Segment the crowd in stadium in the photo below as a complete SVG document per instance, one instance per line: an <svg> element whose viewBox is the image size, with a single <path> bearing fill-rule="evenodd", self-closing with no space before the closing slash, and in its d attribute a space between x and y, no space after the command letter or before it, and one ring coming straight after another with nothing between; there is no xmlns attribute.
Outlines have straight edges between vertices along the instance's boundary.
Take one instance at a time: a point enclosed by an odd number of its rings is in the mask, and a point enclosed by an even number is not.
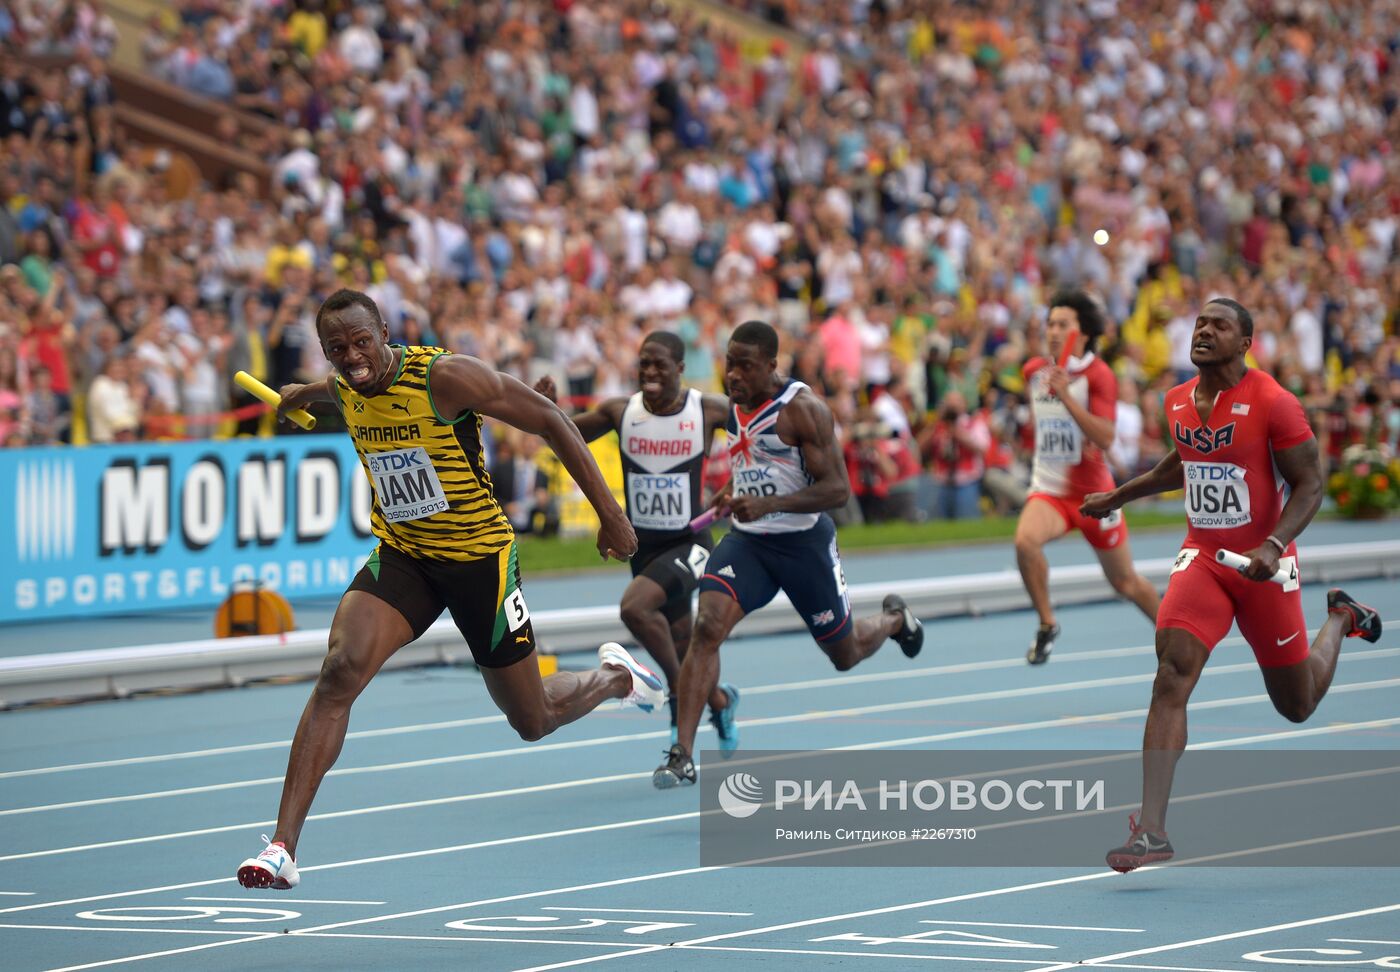
<svg viewBox="0 0 1400 972"><path fill-rule="evenodd" d="M686 342L685 379L713 391L729 331L755 317L781 329L785 369L825 392L838 419L860 516L916 518L1013 511L1025 494L1030 429L1021 365L1038 347L1047 298L1059 287L1084 287L1101 298L1113 323L1100 348L1121 382L1114 472L1125 477L1152 465L1168 446L1162 394L1193 373L1187 341L1196 312L1211 295L1231 295L1252 310L1257 328L1251 364L1269 370L1302 400L1332 462L1352 442L1400 442L1400 5L1351 0L865 2L741 1L735 9L792 31L756 47L763 31L711 26L684 8L624 0L458 3L447 0L181 0L151 22L140 46L150 74L277 124L257 150L273 167L270 187L245 179L179 194L165 154L131 143L113 121L109 58L116 33L99 0L0 0L0 52L71 56L65 69L0 55L0 445L13 446L232 433L226 410L249 404L229 378L246 368L275 386L326 374L312 321L320 299L342 285L370 293L397 339L476 355L529 381L551 373L575 404L633 391L636 347L647 330L671 329ZM259 419L239 413L238 431L257 432Z"/></svg>

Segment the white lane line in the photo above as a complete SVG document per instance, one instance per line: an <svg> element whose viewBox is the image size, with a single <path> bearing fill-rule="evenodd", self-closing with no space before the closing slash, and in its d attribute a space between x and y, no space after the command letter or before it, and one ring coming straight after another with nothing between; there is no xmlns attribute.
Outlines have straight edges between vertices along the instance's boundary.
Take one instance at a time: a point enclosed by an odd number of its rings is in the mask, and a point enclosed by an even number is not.
<svg viewBox="0 0 1400 972"><path fill-rule="evenodd" d="M676 945L676 949L686 951L700 951L736 953L780 954L847 957L911 959L932 962L972 962L989 966L1000 965L1033 966L1038 964L1038 960L929 954L895 953L867 951L825 950L748 946L696 946ZM940 944L949 945L958 944L949 942Z"/></svg>
<svg viewBox="0 0 1400 972"><path fill-rule="evenodd" d="M0 891L0 896L32 896L38 893L36 892L8 891Z"/></svg>
<svg viewBox="0 0 1400 972"><path fill-rule="evenodd" d="M1282 931L1319 925L1400 910L1400 903L1377 907L1264 926L1173 943L1094 957L1073 962L1048 965L1034 972L1059 972L1088 965L1098 965L1148 955L1245 938Z"/></svg>
<svg viewBox="0 0 1400 972"><path fill-rule="evenodd" d="M150 959L194 952L231 945L264 940L281 936L271 933L265 933L238 939L232 939L181 948L153 952L83 964L50 969L44 972L80 972L90 969L142 961Z"/></svg>
<svg viewBox="0 0 1400 972"><path fill-rule="evenodd" d="M951 920L921 920L921 924L947 925L1035 929L1112 932L1117 933L1143 933L1146 929L1091 926L1075 926L1044 924L1026 924L1002 922L959 921Z"/></svg>
<svg viewBox="0 0 1400 972"><path fill-rule="evenodd" d="M1240 968L1230 969L1223 969L1210 967L1145 965L1135 964L1106 964L1101 967L1108 968L1143 970L1156 970L1156 972L1241 972Z"/></svg>
<svg viewBox="0 0 1400 972"><path fill-rule="evenodd" d="M1025 667L1024 660L1018 657L947 665L904 671L866 673L748 687L744 691L744 695L765 695L831 687L843 688L855 685L891 681L906 682L912 679ZM109 768L289 748L291 740L281 740L170 753L40 767L0 772L0 780L47 774ZM507 722L502 714L453 720L348 732L346 738L352 740L452 729ZM1154 647L1145 646L1070 652L1055 656L1058 663L1086 662L1151 653ZM1221 646L1242 639L1236 637L1222 641Z"/></svg>
<svg viewBox="0 0 1400 972"><path fill-rule="evenodd" d="M682 910L670 910L639 908L589 908L579 907L545 906L541 910L572 912L601 913L645 914L685 915L700 916L719 916L752 917L753 913Z"/></svg>
<svg viewBox="0 0 1400 972"><path fill-rule="evenodd" d="M313 814L307 820L318 821L540 793L615 782L650 779L649 771L553 782L544 784ZM839 747L833 751L865 751L1072 726L1146 716L1147 709L1139 708L1114 712L952 731ZM4 862L247 830L275 825L275 819L251 822L1 855L0 862ZM1400 718L1355 724L1350 723L1221 740L1192 744L1191 749L1225 748L1245 742L1273 741L1283 738L1332 734L1399 724ZM1191 711L1231 707L1270 701L1265 693L1194 702ZM1345 694L1400 686L1400 679L1332 686L1331 694ZM727 769L767 762L768 758L736 759L724 765Z"/></svg>
<svg viewBox="0 0 1400 972"><path fill-rule="evenodd" d="M828 710L818 710L792 715L743 720L745 728L813 722L887 712L937 708L963 704L1021 698L1152 682L1156 676L1154 672L989 691ZM668 730L548 743L538 743L480 752L331 770L326 776L349 776L578 749L670 737ZM149 792L0 810L0 817L151 800L267 785L281 785L284 777L278 776ZM1207 669L1203 678L1257 670L1257 663L1251 661ZM1352 660L1400 655L1400 649L1382 649L1351 655ZM1400 679L1389 683L1373 682L1367 687L1381 687L1386 684L1400 684ZM698 731L709 731L711 727L703 724Z"/></svg>
<svg viewBox="0 0 1400 972"><path fill-rule="evenodd" d="M288 903L303 904L356 905L379 906L388 903L383 901L318 899L310 899L288 898L279 896L275 899L278 904ZM250 898L245 895L241 897L222 897L188 896L183 900L192 901L222 902L229 903L248 904Z"/></svg>
<svg viewBox="0 0 1400 972"><path fill-rule="evenodd" d="M121 926L83 926L48 924L0 924L0 929L24 929L58 931L117 932L121 933L172 934L244 938L250 934L246 931L225 931L190 929L152 928L141 928Z"/></svg>
<svg viewBox="0 0 1400 972"><path fill-rule="evenodd" d="M738 938L808 927L837 921L855 919L912 910L1072 884L1118 876L1114 871L1098 871L1094 873L962 894L891 906L766 926L759 928L708 936L675 943L675 947L688 947L706 945ZM638 947L627 951L517 970L517 972L541 972L622 958L667 948L663 945Z"/></svg>
<svg viewBox="0 0 1400 972"><path fill-rule="evenodd" d="M1344 938L1329 938L1327 942L1338 943L1372 944L1385 945L1400 945L1400 940L1377 940Z"/></svg>

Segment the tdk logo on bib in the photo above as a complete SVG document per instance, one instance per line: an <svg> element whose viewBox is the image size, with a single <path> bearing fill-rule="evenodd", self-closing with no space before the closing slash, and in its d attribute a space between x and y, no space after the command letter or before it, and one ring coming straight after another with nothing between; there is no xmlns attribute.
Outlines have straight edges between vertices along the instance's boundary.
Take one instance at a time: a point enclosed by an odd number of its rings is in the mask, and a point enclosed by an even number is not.
<svg viewBox="0 0 1400 972"><path fill-rule="evenodd" d="M382 473L398 471L425 465L425 457L422 450L406 450L399 452L372 454L368 455L371 473L376 475Z"/></svg>

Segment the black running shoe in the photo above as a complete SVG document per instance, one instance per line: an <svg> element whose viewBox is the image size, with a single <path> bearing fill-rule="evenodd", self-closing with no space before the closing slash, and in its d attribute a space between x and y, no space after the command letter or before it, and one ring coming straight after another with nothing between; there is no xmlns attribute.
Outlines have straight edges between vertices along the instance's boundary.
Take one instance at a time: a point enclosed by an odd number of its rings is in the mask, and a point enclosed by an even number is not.
<svg viewBox="0 0 1400 972"><path fill-rule="evenodd" d="M924 635L922 623L907 606L902 597L892 593L885 597L882 604L882 610L887 613L897 613L901 615L902 628L892 636L908 658L915 658L922 650Z"/></svg>
<svg viewBox="0 0 1400 972"><path fill-rule="evenodd" d="M1032 665L1040 665L1047 661L1053 649L1055 639L1060 635L1060 627L1056 624L1049 626L1042 625L1038 628L1035 641L1027 652L1026 657L1027 662Z"/></svg>
<svg viewBox="0 0 1400 972"><path fill-rule="evenodd" d="M1351 626L1346 637L1360 637L1369 642L1374 643L1380 639L1382 632L1382 623L1377 612L1373 609L1356 601L1340 589L1332 589L1328 591L1327 604L1329 613L1344 613L1348 616Z"/></svg>
<svg viewBox="0 0 1400 972"><path fill-rule="evenodd" d="M1130 840L1124 845L1110 850L1106 856L1106 862L1112 869L1121 873L1127 873L1143 865L1170 860L1174 855L1174 850L1165 833L1161 834L1152 834L1137 825L1136 815L1130 815Z"/></svg>
<svg viewBox="0 0 1400 972"><path fill-rule="evenodd" d="M666 761L653 772L653 786L658 789L667 789L687 785L693 785L696 781L696 773L692 759L679 744L672 746L666 753Z"/></svg>

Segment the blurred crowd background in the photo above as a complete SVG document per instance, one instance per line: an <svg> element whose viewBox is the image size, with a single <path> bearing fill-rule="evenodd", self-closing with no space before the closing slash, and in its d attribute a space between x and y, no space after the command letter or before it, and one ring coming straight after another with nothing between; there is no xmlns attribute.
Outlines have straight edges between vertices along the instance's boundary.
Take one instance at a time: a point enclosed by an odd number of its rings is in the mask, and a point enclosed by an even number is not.
<svg viewBox="0 0 1400 972"><path fill-rule="evenodd" d="M1162 393L1193 374L1187 343L1197 309L1213 295L1232 295L1255 314L1252 360L1302 399L1332 466L1350 444L1400 444L1400 4L1357 0L801 0L647 3L636 0L181 0L155 9L138 41L146 73L204 98L231 140L266 164L268 177L202 178L168 150L135 140L116 120L109 64L119 28L100 0L0 0L0 446L269 434L270 420L230 380L242 368L277 386L326 374L312 321L320 299L343 285L366 291L379 303L394 339L476 355L528 382L551 373L574 407L635 390L635 349L648 330L674 330L686 344L685 380L715 391L728 332L747 318L769 320L783 335L782 367L827 395L836 416L856 498L844 519L927 519L1014 511L1025 495L1032 439L1020 365L1038 349L1047 300L1058 288L1082 287L1101 299L1113 324L1099 349L1119 377L1118 437L1110 459L1120 479L1152 466L1169 446ZM559 483L533 441L494 437L498 485L520 526L554 528ZM235 118L248 113L267 121L253 136Z"/></svg>

